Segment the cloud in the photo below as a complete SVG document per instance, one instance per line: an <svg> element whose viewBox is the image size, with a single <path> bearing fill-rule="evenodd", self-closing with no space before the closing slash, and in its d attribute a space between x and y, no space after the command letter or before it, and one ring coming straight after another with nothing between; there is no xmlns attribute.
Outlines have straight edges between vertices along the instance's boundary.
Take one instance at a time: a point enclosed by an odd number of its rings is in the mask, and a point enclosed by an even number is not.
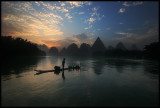
<svg viewBox="0 0 160 108"><path fill-rule="evenodd" d="M85 43L92 44L94 39L91 35L93 35L93 33L83 33L79 34L75 34L71 36L66 37L62 39L49 38L47 39L42 39L43 44L45 44L49 47L53 47L52 46L59 48L57 49L63 49L61 48L66 47L67 48L70 44L74 43L78 45L79 46L83 43Z"/></svg>
<svg viewBox="0 0 160 108"><path fill-rule="evenodd" d="M44 6L50 10L54 10L56 7L49 4L50 3L44 3L43 1L39 2Z"/></svg>
<svg viewBox="0 0 160 108"><path fill-rule="evenodd" d="M60 10L63 12L69 12L69 10L64 8Z"/></svg>
<svg viewBox="0 0 160 108"><path fill-rule="evenodd" d="M61 31L60 26L64 24L63 21L67 19L70 23L72 18L73 13L71 13L73 8L80 8L84 6L88 6L88 7L92 5L92 2L84 1L86 2L73 1L75 2L69 1L71 2L55 2L53 3L40 1L26 2L22 2L16 1L18 2L2 2L1 12L2 12L1 16L2 20L1 25L2 23L2 35L11 35L17 37L24 37L35 42L41 43L40 42L47 44L45 45L54 45L59 47L66 46L66 45L71 43L72 42L79 44L82 42L92 42L91 40L92 32L89 37L87 34L80 34L67 37L71 39L66 38L62 39L58 38L64 35L63 31ZM93 16L91 16L87 19L88 27L84 27L86 30L93 27L92 23L96 21L98 21L104 16L101 16L99 12L98 14L99 8L95 7L90 7L92 12ZM85 14L84 12L80 11L76 12L81 15L81 14ZM54 42L56 43L51 43Z"/></svg>
<svg viewBox="0 0 160 108"><path fill-rule="evenodd" d="M51 5L50 3L46 3L42 1L40 3L47 8L52 11L55 10L53 11L58 11L63 13L64 12L69 12L69 10L63 6L65 6L65 3L61 2L63 3L60 3L60 6L55 5L57 4Z"/></svg>
<svg viewBox="0 0 160 108"><path fill-rule="evenodd" d="M68 3L73 7L71 8L78 7L83 7L83 5L87 5L88 6L92 5L92 2L88 1L82 1L84 2L80 1L66 1L66 3Z"/></svg>
<svg viewBox="0 0 160 108"><path fill-rule="evenodd" d="M84 29L86 30L90 28L86 27Z"/></svg>
<svg viewBox="0 0 160 108"><path fill-rule="evenodd" d="M36 11L35 10L32 6L31 2L24 2L26 3L18 2L3 2L2 5L2 34L4 35L21 36L43 36L50 36L63 35L63 32L59 29L58 25L62 23L60 22L64 19L62 17L52 13L44 13ZM7 6L9 7L6 7Z"/></svg>
<svg viewBox="0 0 160 108"><path fill-rule="evenodd" d="M126 2L124 2L123 5L127 7L131 5Z"/></svg>
<svg viewBox="0 0 160 108"><path fill-rule="evenodd" d="M96 11L100 8L96 7L93 7L92 10L94 11Z"/></svg>
<svg viewBox="0 0 160 108"><path fill-rule="evenodd" d="M144 3L142 1L138 1L130 3L128 3L125 1L122 5L127 7L132 6L142 5Z"/></svg>
<svg viewBox="0 0 160 108"><path fill-rule="evenodd" d="M121 40L132 37L135 35L131 33L120 32L116 32L116 34L123 35L123 37L117 38L115 39L120 40Z"/></svg>
<svg viewBox="0 0 160 108"><path fill-rule="evenodd" d="M40 3L36 1L34 2L38 5L36 6L40 6Z"/></svg>
<svg viewBox="0 0 160 108"><path fill-rule="evenodd" d="M85 33L81 33L83 34L73 35L73 37L81 41L83 41L89 38L88 37Z"/></svg>
<svg viewBox="0 0 160 108"><path fill-rule="evenodd" d="M143 3L142 1L136 1L138 2L133 2L134 7L135 6L144 4Z"/></svg>
<svg viewBox="0 0 160 108"><path fill-rule="evenodd" d="M63 48L63 47L67 47L66 48L71 44L77 42L71 38L65 38L63 39L58 39L60 40L54 39L52 39L42 40L43 43L50 47L57 47L59 50Z"/></svg>
<svg viewBox="0 0 160 108"><path fill-rule="evenodd" d="M64 4L62 1L61 6L65 6L65 2Z"/></svg>
<svg viewBox="0 0 160 108"><path fill-rule="evenodd" d="M66 47L67 48L70 44L74 43L78 45L79 46L83 43L93 44L94 39L95 40L91 35L93 35L93 33L80 33L82 34L78 34L66 37L67 38L59 39L50 38L48 39L42 39L43 44L45 44L50 47L52 47L53 46L58 48L59 49L63 49L61 48Z"/></svg>
<svg viewBox="0 0 160 108"><path fill-rule="evenodd" d="M85 13L83 12L79 12L80 15Z"/></svg>
<svg viewBox="0 0 160 108"><path fill-rule="evenodd" d="M84 3L85 2L75 1L67 1L71 6L80 7L82 7Z"/></svg>
<svg viewBox="0 0 160 108"><path fill-rule="evenodd" d="M95 17L93 18L100 20L104 17L104 15L100 16L100 13L96 12L99 10L99 7L94 7L92 8L93 14L92 12L91 17Z"/></svg>
<svg viewBox="0 0 160 108"><path fill-rule="evenodd" d="M125 24L122 22L120 22L120 24Z"/></svg>
<svg viewBox="0 0 160 108"><path fill-rule="evenodd" d="M66 17L69 19L73 18L72 17L69 13L66 13L65 16Z"/></svg>
<svg viewBox="0 0 160 108"><path fill-rule="evenodd" d="M123 42L137 44L141 46L141 50L144 46L145 45L146 45L152 42L158 41L158 37L159 33L158 35L159 29L158 31L157 27L153 28L151 28L147 30L144 34L129 33L123 32L116 32L116 34L122 35L122 37L114 38L114 40L125 41Z"/></svg>
<svg viewBox="0 0 160 108"><path fill-rule="evenodd" d="M83 22L87 23L86 22L90 25L88 25L88 29L92 28L93 26L93 22L98 21L99 21L105 16L103 15L102 15L97 11L100 10L100 7L93 7L92 10L91 16Z"/></svg>
<svg viewBox="0 0 160 108"><path fill-rule="evenodd" d="M82 7L85 5L88 6L92 5L92 2L86 1L67 1L64 3L67 3L71 5L67 7L69 8L67 9L72 9Z"/></svg>
<svg viewBox="0 0 160 108"><path fill-rule="evenodd" d="M129 28L126 30L131 31L136 30L133 28Z"/></svg>
<svg viewBox="0 0 160 108"><path fill-rule="evenodd" d="M95 21L97 19L93 18L89 18L88 21L91 23Z"/></svg>
<svg viewBox="0 0 160 108"><path fill-rule="evenodd" d="M88 1L85 1L84 3L89 6L92 5L92 2Z"/></svg>
<svg viewBox="0 0 160 108"><path fill-rule="evenodd" d="M117 12L120 13L124 13L125 12L125 8L119 8L121 9Z"/></svg>
<svg viewBox="0 0 160 108"><path fill-rule="evenodd" d="M110 30L112 29L109 27L105 29Z"/></svg>
<svg viewBox="0 0 160 108"><path fill-rule="evenodd" d="M74 35L72 36L73 38L76 42L76 45L77 43L80 47L80 44L85 43L91 44L93 42L93 38L90 36L88 36L92 34L90 33L82 33L80 34Z"/></svg>

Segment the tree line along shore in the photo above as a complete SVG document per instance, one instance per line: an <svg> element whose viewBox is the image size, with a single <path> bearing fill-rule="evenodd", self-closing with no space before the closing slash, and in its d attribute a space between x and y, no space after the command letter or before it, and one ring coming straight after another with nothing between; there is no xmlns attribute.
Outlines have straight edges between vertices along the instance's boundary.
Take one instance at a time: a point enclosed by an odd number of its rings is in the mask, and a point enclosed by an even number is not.
<svg viewBox="0 0 160 108"><path fill-rule="evenodd" d="M125 47L123 43L121 42L118 43L115 48L111 46L108 46L108 48L106 48L100 38L98 37L92 46L86 43L82 43L79 48L77 47L79 46L74 43L71 43L66 49L65 47L60 51L55 47L51 47L50 49L45 45L39 45L23 39L19 37L15 38L14 38L11 36L2 36L1 39L1 47L2 53L1 51L2 56L47 56L45 55L54 56L66 56L64 55L71 56L98 56L117 57L124 57L143 58L148 58L159 59L159 42L154 42L148 45L145 45L144 49L143 50L139 50L134 43L129 50Z"/></svg>

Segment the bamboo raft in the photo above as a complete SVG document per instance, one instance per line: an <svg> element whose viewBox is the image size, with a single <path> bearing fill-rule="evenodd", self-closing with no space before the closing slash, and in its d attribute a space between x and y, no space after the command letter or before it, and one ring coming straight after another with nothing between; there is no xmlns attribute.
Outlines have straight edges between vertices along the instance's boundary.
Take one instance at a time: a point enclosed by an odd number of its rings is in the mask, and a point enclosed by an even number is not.
<svg viewBox="0 0 160 108"><path fill-rule="evenodd" d="M34 75L38 75L44 73L51 72L60 73L60 71L67 70L75 70L73 69L78 70L81 68L76 69L78 68L63 68L65 69L55 70L33 70L38 72Z"/></svg>

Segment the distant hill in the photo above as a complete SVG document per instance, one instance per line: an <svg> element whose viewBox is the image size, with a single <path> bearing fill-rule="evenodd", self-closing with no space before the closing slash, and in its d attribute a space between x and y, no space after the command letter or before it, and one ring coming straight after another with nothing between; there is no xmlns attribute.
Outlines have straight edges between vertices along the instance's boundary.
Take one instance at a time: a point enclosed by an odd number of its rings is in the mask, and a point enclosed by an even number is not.
<svg viewBox="0 0 160 108"><path fill-rule="evenodd" d="M44 44L42 45L37 45L37 46L40 50L45 52L47 56L49 52L49 51L48 47Z"/></svg>
<svg viewBox="0 0 160 108"><path fill-rule="evenodd" d="M92 47L92 52L104 52L106 49L103 43L99 37L98 37L94 43Z"/></svg>
<svg viewBox="0 0 160 108"><path fill-rule="evenodd" d="M90 55L91 51L91 46L89 44L83 43L80 45L79 54L80 55Z"/></svg>
<svg viewBox="0 0 160 108"><path fill-rule="evenodd" d="M139 50L135 44L132 44L131 49L131 51L138 51Z"/></svg>
<svg viewBox="0 0 160 108"><path fill-rule="evenodd" d="M67 53L67 51L65 47L63 48L62 49L59 54L62 55L66 55Z"/></svg>
<svg viewBox="0 0 160 108"><path fill-rule="evenodd" d="M77 55L79 51L79 49L77 45L78 44L73 43L69 45L67 49L67 54L70 55Z"/></svg>
<svg viewBox="0 0 160 108"><path fill-rule="evenodd" d="M108 46L107 50L114 50L114 47L110 45L111 46Z"/></svg>
<svg viewBox="0 0 160 108"><path fill-rule="evenodd" d="M116 50L120 50L127 51L127 49L122 42L119 42L116 47Z"/></svg>
<svg viewBox="0 0 160 108"><path fill-rule="evenodd" d="M57 48L55 47L51 47L49 50L49 55L52 56L57 56L58 54L59 53Z"/></svg>

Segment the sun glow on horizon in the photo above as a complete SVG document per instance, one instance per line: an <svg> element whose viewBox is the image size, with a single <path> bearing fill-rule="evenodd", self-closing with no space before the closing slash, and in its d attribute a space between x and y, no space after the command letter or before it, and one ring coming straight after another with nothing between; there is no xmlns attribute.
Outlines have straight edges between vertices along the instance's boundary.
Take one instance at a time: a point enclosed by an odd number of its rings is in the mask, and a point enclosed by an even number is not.
<svg viewBox="0 0 160 108"><path fill-rule="evenodd" d="M60 48L65 47L72 43L76 43L79 47L81 43L93 44L94 41L99 35L103 41L105 45L115 45L118 41L122 41L128 44L136 44L140 47L143 48L144 45L157 40L158 38L158 2L136 2L138 1L130 2L109 2L79 1L20 1L3 1L1 9L2 9L1 14L2 21L1 23L2 31L1 35L6 36L20 37L28 40L38 44L44 44L50 48L52 46ZM152 34L147 31L152 31ZM148 12L147 15L144 10Z"/></svg>

